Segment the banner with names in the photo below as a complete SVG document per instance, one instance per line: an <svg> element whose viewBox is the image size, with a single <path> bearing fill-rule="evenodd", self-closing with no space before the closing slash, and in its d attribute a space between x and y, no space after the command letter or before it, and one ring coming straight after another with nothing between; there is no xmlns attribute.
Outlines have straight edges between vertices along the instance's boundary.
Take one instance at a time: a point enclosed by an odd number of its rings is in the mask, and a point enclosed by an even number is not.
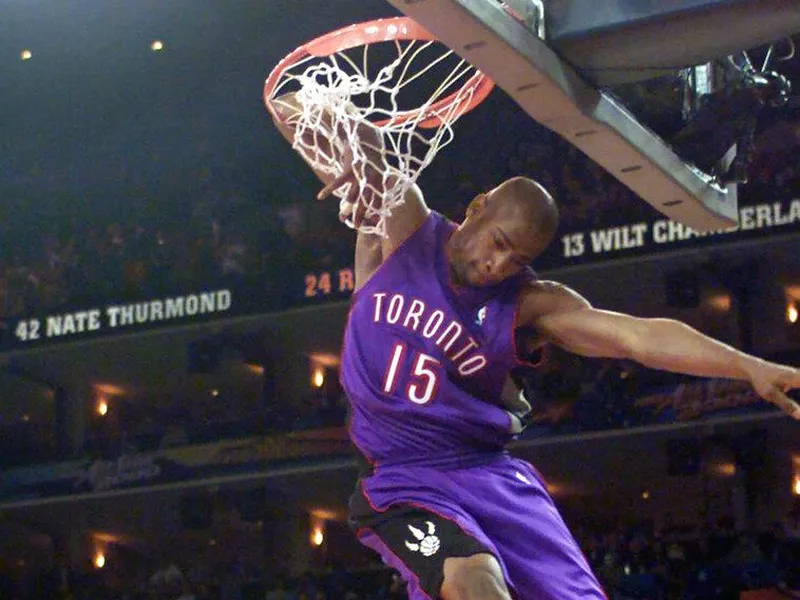
<svg viewBox="0 0 800 600"><path fill-rule="evenodd" d="M219 289L125 303L112 303L102 306L92 306L23 318L9 319L0 323L0 351L37 346L44 343L146 330L159 325L182 325L218 317L229 316L235 312L233 293L228 289Z"/></svg>
<svg viewBox="0 0 800 600"><path fill-rule="evenodd" d="M677 249L707 246L783 233L800 232L800 198L740 206L739 225L730 229L708 232L699 232L678 222L664 218L646 219L633 222L569 230L560 234L545 252L536 259L533 266L540 272L620 258L650 255ZM296 282L295 294L301 295L307 302L325 300L339 300L347 298L352 292L354 284L354 272L349 263L334 268L304 273L302 280Z"/></svg>
<svg viewBox="0 0 800 600"><path fill-rule="evenodd" d="M213 443L161 449L155 451L126 454L114 459L76 460L61 463L11 469L0 473L0 503L30 499L85 493L98 493L129 488L199 480L268 470L291 464L295 461L304 461L350 455L350 443L344 428L330 429L234 439Z"/></svg>
<svg viewBox="0 0 800 600"><path fill-rule="evenodd" d="M560 236L558 247L543 257L548 263L547 268L565 267L575 262L586 262L619 256L628 256L658 252L681 247L704 245L749 238L755 235L765 235L780 231L800 231L800 198L739 207L739 225L729 229L702 233L680 223L666 219L629 223L613 226L567 232Z"/></svg>

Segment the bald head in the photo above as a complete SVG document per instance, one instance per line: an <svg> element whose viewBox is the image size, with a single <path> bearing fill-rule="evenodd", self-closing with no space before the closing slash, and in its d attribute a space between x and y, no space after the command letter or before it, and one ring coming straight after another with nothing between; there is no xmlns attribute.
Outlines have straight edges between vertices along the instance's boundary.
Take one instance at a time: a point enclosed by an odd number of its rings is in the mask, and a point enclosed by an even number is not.
<svg viewBox="0 0 800 600"><path fill-rule="evenodd" d="M555 235L559 221L559 213L553 198L542 185L530 178L520 176L509 179L495 188L487 195L486 202L490 214L509 213L530 229L530 234L537 242L535 251L536 255L549 245Z"/></svg>
<svg viewBox="0 0 800 600"><path fill-rule="evenodd" d="M476 196L467 209L466 218L450 237L445 248L449 259L452 281L458 285L485 286L495 284L520 272L549 245L555 234L558 224L558 211L552 198L541 185L529 178L515 177L506 181L489 192Z"/></svg>

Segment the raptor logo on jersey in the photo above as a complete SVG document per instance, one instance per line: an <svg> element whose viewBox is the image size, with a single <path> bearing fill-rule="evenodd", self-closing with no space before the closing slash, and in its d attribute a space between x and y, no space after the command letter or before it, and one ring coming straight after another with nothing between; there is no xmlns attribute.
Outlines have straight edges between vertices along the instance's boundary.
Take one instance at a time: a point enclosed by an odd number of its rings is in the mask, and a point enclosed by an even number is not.
<svg viewBox="0 0 800 600"><path fill-rule="evenodd" d="M476 324L480 326L482 326L486 318L487 312L487 308L488 307L484 306L478 310L476 318Z"/></svg>
<svg viewBox="0 0 800 600"><path fill-rule="evenodd" d="M441 545L439 537L435 535L436 531L435 525L430 521L425 521L426 531L420 529L409 524L408 529L418 543L410 542L406 539L405 543L406 547L413 552L420 552L423 556L428 557L434 555L439 549Z"/></svg>

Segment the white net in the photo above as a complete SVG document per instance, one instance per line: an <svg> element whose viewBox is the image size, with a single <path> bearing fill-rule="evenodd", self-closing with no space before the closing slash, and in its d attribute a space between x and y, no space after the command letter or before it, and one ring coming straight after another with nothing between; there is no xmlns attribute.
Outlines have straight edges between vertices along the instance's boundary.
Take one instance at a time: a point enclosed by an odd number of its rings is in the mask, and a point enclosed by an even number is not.
<svg viewBox="0 0 800 600"><path fill-rule="evenodd" d="M301 108L294 113L290 123L294 130L293 147L318 172L338 178L347 169L353 169L354 183L346 183L332 193L341 199L340 211L351 228L356 208L343 199L356 197L363 215L359 231L385 236L385 219L400 205L422 171L453 138L453 123L486 95L493 84L472 66L438 42L430 40L390 40L363 44L322 57L309 55L285 68L266 102L277 106L291 92ZM348 194L350 185L358 185L357 194Z"/></svg>

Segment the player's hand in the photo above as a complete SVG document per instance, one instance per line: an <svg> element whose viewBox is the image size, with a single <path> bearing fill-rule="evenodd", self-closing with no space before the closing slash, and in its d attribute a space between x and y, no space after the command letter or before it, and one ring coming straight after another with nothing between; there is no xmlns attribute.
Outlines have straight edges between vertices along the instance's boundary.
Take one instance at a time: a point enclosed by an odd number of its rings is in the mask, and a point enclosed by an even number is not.
<svg viewBox="0 0 800 600"><path fill-rule="evenodd" d="M317 195L317 200L322 200L328 197L341 187L349 184L346 195L340 199L339 210L339 220L357 230L362 223L366 212L366 205L359 201L360 191L359 183L353 166L349 165L341 174L323 188Z"/></svg>
<svg viewBox="0 0 800 600"><path fill-rule="evenodd" d="M340 198L339 220L357 230L368 219L367 212L368 207L378 208L382 203L381 191L384 186L383 177L366 155L358 158L353 157L352 152L347 150L341 161L344 166L343 172L324 187L317 195L318 200L325 199L343 186L348 186L345 195ZM366 182L362 190L361 181Z"/></svg>
<svg viewBox="0 0 800 600"><path fill-rule="evenodd" d="M750 371L750 381L757 393L764 399L779 407L795 419L800 420L800 405L786 394L791 390L800 388L800 369L764 361L758 361Z"/></svg>

